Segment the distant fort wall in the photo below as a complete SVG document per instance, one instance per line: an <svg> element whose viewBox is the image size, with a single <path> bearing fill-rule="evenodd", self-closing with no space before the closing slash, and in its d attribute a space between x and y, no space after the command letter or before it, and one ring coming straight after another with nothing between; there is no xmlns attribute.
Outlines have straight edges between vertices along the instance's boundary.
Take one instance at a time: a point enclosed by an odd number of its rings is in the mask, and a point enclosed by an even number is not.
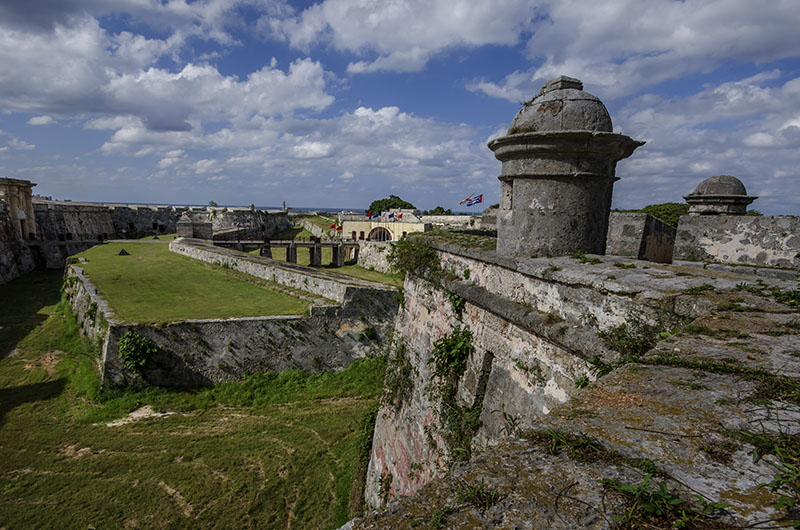
<svg viewBox="0 0 800 530"><path fill-rule="evenodd" d="M56 201L36 197L12 195L6 193L0 202L0 283L6 282L34 269L63 269L67 258L101 242L112 239L133 239L176 232L178 221L185 212L192 221L210 223L211 229L208 238L223 240L250 239L263 239L286 227L288 223L287 212L271 212L246 208L195 207L157 205L100 204L66 201ZM33 186L30 182L13 180L25 184L29 189ZM9 207L9 202L13 202L14 208Z"/></svg>

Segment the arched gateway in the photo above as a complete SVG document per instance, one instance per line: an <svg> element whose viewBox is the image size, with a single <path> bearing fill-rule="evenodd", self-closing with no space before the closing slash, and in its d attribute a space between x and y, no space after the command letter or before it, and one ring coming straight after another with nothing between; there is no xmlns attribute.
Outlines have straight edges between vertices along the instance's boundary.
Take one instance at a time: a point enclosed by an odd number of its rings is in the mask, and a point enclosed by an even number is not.
<svg viewBox="0 0 800 530"><path fill-rule="evenodd" d="M371 241L392 241L392 236L389 230L383 227L375 227L369 232L368 239Z"/></svg>

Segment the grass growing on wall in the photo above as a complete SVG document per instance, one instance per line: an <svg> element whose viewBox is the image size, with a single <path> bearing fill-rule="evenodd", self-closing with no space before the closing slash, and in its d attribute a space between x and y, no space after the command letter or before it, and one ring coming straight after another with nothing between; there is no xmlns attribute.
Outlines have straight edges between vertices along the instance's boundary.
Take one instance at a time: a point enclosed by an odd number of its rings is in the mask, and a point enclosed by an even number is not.
<svg viewBox="0 0 800 530"><path fill-rule="evenodd" d="M118 316L124 320L134 322L162 322L196 318L219 318L306 313L308 303L294 297L258 286L245 280L228 275L222 270L215 270L207 264L170 252L166 244L150 243L111 243L94 247L78 255L89 260L81 265ZM122 248L131 254L125 257L117 255Z"/></svg>
<svg viewBox="0 0 800 530"><path fill-rule="evenodd" d="M0 386L0 528L336 528L352 517L350 501L356 471L362 463L366 439L373 433L363 425L380 397L384 366L383 359L366 359L338 373L312 374L298 371L251 375L243 380L194 391L156 389L99 396L93 366L97 354L86 349L66 305L59 303L60 273L34 273L0 287ZM111 427L107 424L146 404L171 416L149 417Z"/></svg>

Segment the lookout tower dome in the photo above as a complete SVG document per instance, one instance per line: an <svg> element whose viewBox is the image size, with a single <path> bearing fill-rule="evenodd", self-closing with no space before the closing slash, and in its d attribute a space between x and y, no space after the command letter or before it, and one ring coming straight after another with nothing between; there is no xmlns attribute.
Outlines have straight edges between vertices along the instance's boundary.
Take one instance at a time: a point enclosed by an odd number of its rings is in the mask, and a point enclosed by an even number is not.
<svg viewBox="0 0 800 530"><path fill-rule="evenodd" d="M561 76L544 84L540 94L522 107L512 121L508 131L508 135L529 132L572 131L576 130L612 132L612 121L604 104L595 96L583 91L583 85L580 80L565 76Z"/></svg>
<svg viewBox="0 0 800 530"><path fill-rule="evenodd" d="M692 193L684 197L690 207L689 213L695 215L712 215L717 214L744 215L748 205L758 198L747 194L745 186L738 178L727 175L716 175L708 178L701 182Z"/></svg>
<svg viewBox="0 0 800 530"><path fill-rule="evenodd" d="M498 233L497 253L502 255L525 257L540 255L568 255L579 250L591 253L604 253L616 163L632 154L635 149L645 143L613 132L611 119L603 103L596 97L584 91L581 80L561 76L546 83L539 95L524 105L513 119L506 136L491 141L488 146L502 163L500 208L497 215Z"/></svg>

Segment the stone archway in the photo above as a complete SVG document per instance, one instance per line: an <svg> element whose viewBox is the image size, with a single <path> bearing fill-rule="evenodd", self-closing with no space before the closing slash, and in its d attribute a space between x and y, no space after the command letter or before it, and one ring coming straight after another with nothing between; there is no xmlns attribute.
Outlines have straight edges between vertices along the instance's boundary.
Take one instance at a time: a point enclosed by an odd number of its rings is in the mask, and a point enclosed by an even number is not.
<svg viewBox="0 0 800 530"><path fill-rule="evenodd" d="M368 236L369 241L392 241L392 236L388 229L381 227L376 227L371 230Z"/></svg>

